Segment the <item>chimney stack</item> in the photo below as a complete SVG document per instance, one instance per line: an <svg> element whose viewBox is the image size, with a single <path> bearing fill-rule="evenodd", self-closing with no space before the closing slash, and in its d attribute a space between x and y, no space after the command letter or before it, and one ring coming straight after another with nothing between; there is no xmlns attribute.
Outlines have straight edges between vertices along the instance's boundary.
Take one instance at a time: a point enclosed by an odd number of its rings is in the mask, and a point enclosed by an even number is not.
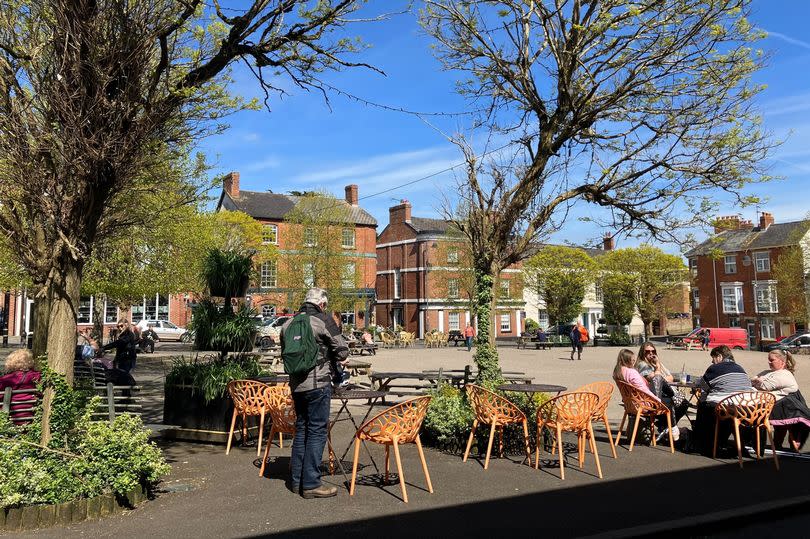
<svg viewBox="0 0 810 539"><path fill-rule="evenodd" d="M224 190L230 197L234 199L238 199L240 195L240 175L238 171L233 171L224 176Z"/></svg>
<svg viewBox="0 0 810 539"><path fill-rule="evenodd" d="M767 230L767 228L775 222L774 218L772 214L768 212L762 212L759 222L759 226L760 230Z"/></svg>
<svg viewBox="0 0 810 539"><path fill-rule="evenodd" d="M346 202L353 206L357 206L359 198L358 195L358 187L356 184L352 184L345 187L345 198Z"/></svg>
<svg viewBox="0 0 810 539"><path fill-rule="evenodd" d="M614 237L609 233L605 233L603 239L603 251L611 251L615 249L615 244Z"/></svg>
<svg viewBox="0 0 810 539"><path fill-rule="evenodd" d="M744 220L738 215L734 215L732 216L723 216L716 219L714 223L714 230L715 234L732 230L737 230L753 226L753 223L749 220Z"/></svg>
<svg viewBox="0 0 810 539"><path fill-rule="evenodd" d="M399 223L411 223L411 211L412 207L408 200L403 199L399 205L389 208L389 220L390 224Z"/></svg>

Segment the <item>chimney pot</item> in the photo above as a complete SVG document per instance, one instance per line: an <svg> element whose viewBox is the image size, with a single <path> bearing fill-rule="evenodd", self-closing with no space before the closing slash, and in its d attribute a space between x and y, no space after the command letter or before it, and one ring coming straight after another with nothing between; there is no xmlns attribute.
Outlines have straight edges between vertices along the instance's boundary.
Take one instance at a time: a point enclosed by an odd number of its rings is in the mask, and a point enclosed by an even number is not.
<svg viewBox="0 0 810 539"><path fill-rule="evenodd" d="M772 214L768 212L764 212L760 215L759 226L760 230L767 230L767 228L775 222L774 218Z"/></svg>
<svg viewBox="0 0 810 539"><path fill-rule="evenodd" d="M603 239L603 251L610 251L614 250L615 246L615 241L613 236L609 233L605 233Z"/></svg>
<svg viewBox="0 0 810 539"><path fill-rule="evenodd" d="M223 183L224 190L230 197L235 199L240 197L240 173L236 171L232 171L225 176Z"/></svg>
<svg viewBox="0 0 810 539"><path fill-rule="evenodd" d="M352 184L345 187L345 198L346 202L353 206L357 206L359 200L358 191L358 187L356 184Z"/></svg>
<svg viewBox="0 0 810 539"><path fill-rule="evenodd" d="M411 223L411 213L412 205L405 199L401 204L389 208L389 221L391 224L396 223Z"/></svg>

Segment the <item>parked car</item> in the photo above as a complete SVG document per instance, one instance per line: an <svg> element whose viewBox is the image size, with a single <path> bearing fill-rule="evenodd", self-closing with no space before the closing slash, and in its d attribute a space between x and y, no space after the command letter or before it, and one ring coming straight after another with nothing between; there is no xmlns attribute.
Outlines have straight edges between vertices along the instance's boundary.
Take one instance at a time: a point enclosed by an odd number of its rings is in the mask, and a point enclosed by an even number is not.
<svg viewBox="0 0 810 539"><path fill-rule="evenodd" d="M161 320L142 320L136 324L140 330L152 329L161 341L174 341L191 342L192 336L190 332L184 328L177 326L169 321Z"/></svg>
<svg viewBox="0 0 810 539"><path fill-rule="evenodd" d="M293 314L282 314L277 316L265 319L258 325L257 330L256 344L262 348L268 348L279 343L280 331L281 326L294 316Z"/></svg>
<svg viewBox="0 0 810 539"><path fill-rule="evenodd" d="M698 327L684 337L682 342L686 343L690 341L700 343L702 333L707 330L709 331L709 348L724 345L732 349L741 350L748 349L749 345L748 334L744 328L714 328Z"/></svg>
<svg viewBox="0 0 810 539"><path fill-rule="evenodd" d="M810 348L810 333L802 332L794 334L774 343L767 345L762 349L767 352L773 350L785 350L792 351L803 348Z"/></svg>

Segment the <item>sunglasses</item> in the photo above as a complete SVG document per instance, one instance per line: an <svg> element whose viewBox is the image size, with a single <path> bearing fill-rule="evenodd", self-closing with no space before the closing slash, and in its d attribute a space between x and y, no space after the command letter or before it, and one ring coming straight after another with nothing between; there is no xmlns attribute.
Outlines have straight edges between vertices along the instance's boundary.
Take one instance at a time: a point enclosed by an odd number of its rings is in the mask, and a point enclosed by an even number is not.
<svg viewBox="0 0 810 539"><path fill-rule="evenodd" d="M645 354L655 354L656 352L656 350L644 350Z"/></svg>
<svg viewBox="0 0 810 539"><path fill-rule="evenodd" d="M125 326L123 324L119 324L118 323L117 328L124 328Z"/></svg>

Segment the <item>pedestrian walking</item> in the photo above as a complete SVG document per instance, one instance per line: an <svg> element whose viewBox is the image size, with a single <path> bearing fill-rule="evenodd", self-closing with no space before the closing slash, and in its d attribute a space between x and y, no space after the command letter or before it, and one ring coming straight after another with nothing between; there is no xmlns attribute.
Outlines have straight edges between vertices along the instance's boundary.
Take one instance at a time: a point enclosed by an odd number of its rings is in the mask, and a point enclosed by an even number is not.
<svg viewBox="0 0 810 539"><path fill-rule="evenodd" d="M471 351L473 340L476 334L474 328L471 323L468 323L464 331L465 341L469 352Z"/></svg>
<svg viewBox="0 0 810 539"><path fill-rule="evenodd" d="M574 354L577 353L577 359L581 360L582 353L584 344L589 340L588 330L578 321L571 331L570 338L572 346L570 360L574 361Z"/></svg>

